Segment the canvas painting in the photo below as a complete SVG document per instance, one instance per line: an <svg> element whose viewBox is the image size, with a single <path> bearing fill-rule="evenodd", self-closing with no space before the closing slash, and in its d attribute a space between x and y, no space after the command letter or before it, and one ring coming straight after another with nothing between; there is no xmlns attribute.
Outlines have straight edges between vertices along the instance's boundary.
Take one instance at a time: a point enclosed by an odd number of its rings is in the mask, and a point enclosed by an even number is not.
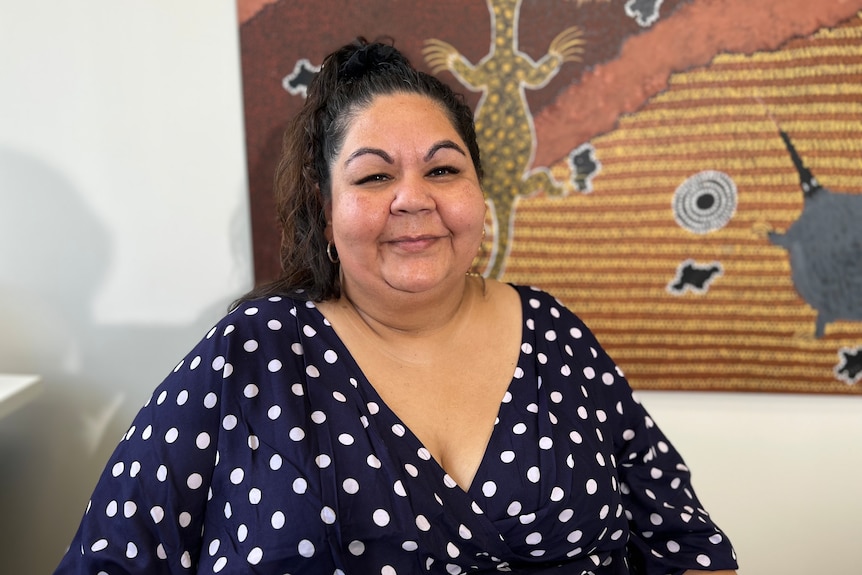
<svg viewBox="0 0 862 575"><path fill-rule="evenodd" d="M302 104L306 88L325 54L359 36L391 38L418 68L433 74L464 94L473 108L483 159L488 212L485 243L476 264L483 275L518 284L534 284L551 292L585 320L637 388L653 389L862 394L862 0L438 0L370 0L362 2L269 0L238 0L256 280L262 282L277 276L279 235L272 204L272 179L286 122Z"/></svg>

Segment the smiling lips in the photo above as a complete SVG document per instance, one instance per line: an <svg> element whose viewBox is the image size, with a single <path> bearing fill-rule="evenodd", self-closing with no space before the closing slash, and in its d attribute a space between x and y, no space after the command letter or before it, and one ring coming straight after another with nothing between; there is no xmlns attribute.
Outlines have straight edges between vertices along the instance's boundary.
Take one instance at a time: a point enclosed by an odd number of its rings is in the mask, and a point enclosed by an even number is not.
<svg viewBox="0 0 862 575"><path fill-rule="evenodd" d="M404 251L411 252L419 252L424 250L434 244L437 240L441 239L440 236L428 235L421 235L419 236L404 236L393 239L386 242Z"/></svg>

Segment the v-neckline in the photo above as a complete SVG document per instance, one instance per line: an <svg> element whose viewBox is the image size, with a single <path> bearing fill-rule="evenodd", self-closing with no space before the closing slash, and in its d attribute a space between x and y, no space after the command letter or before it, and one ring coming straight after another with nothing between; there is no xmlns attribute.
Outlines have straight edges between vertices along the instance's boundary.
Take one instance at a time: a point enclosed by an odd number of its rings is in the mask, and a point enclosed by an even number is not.
<svg viewBox="0 0 862 575"><path fill-rule="evenodd" d="M528 319L522 293L515 287L518 294L521 312L521 331L518 354L513 371L497 406L491 431L469 485L464 487L453 478L413 430L395 411L383 398L362 369L329 320L315 304L313 308L318 315L322 324L336 341L340 349L337 353L349 363L349 367L356 373L356 389L366 395L368 399L375 402L381 410L385 410L387 414L392 421L402 426L405 431L405 435L419 448L428 452L429 458L440 472L451 479L460 490L476 502L474 489L477 484L476 478L480 476L482 469L487 466L486 462L498 432L498 424L501 419L501 413L505 406L511 402L506 400L507 396L511 398L513 385L519 380L516 375L524 359L523 345L528 332L527 323Z"/></svg>

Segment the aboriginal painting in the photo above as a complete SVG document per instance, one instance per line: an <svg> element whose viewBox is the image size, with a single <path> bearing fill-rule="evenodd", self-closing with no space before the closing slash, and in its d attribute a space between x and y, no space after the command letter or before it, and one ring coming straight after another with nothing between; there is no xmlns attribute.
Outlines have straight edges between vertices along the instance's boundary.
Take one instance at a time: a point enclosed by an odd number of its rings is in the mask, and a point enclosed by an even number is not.
<svg viewBox="0 0 862 575"><path fill-rule="evenodd" d="M486 173L487 234L478 265L485 275L546 288L586 320L637 388L862 394L862 0L413 0L336 1L238 0L256 280L262 282L277 275L279 237L273 214L271 183L286 121L302 103L305 87L324 54L360 35L372 39L387 35L420 68L436 75L465 95L474 109Z"/></svg>

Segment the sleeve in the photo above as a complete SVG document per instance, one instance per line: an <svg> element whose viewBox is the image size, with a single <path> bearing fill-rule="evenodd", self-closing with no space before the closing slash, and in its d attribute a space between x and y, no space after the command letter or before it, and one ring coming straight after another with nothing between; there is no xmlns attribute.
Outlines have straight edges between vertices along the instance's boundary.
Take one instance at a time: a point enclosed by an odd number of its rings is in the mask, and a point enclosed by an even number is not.
<svg viewBox="0 0 862 575"><path fill-rule="evenodd" d="M680 574L689 569L698 570L737 569L736 554L728 538L712 520L697 498L691 483L691 474L683 459L637 399L623 373L580 319L571 313L569 331L574 334L582 356L584 374L594 387L594 395L608 417L606 429L611 437L622 499L630 530L627 552L632 574L661 575Z"/></svg>
<svg viewBox="0 0 862 575"><path fill-rule="evenodd" d="M219 405L224 372L229 369L214 337L215 327L157 388L148 402L139 412L112 455L98 482L72 543L56 570L55 575L137 574L158 575L194 573L201 544L201 534L209 487L216 460L216 446L220 423Z"/></svg>

